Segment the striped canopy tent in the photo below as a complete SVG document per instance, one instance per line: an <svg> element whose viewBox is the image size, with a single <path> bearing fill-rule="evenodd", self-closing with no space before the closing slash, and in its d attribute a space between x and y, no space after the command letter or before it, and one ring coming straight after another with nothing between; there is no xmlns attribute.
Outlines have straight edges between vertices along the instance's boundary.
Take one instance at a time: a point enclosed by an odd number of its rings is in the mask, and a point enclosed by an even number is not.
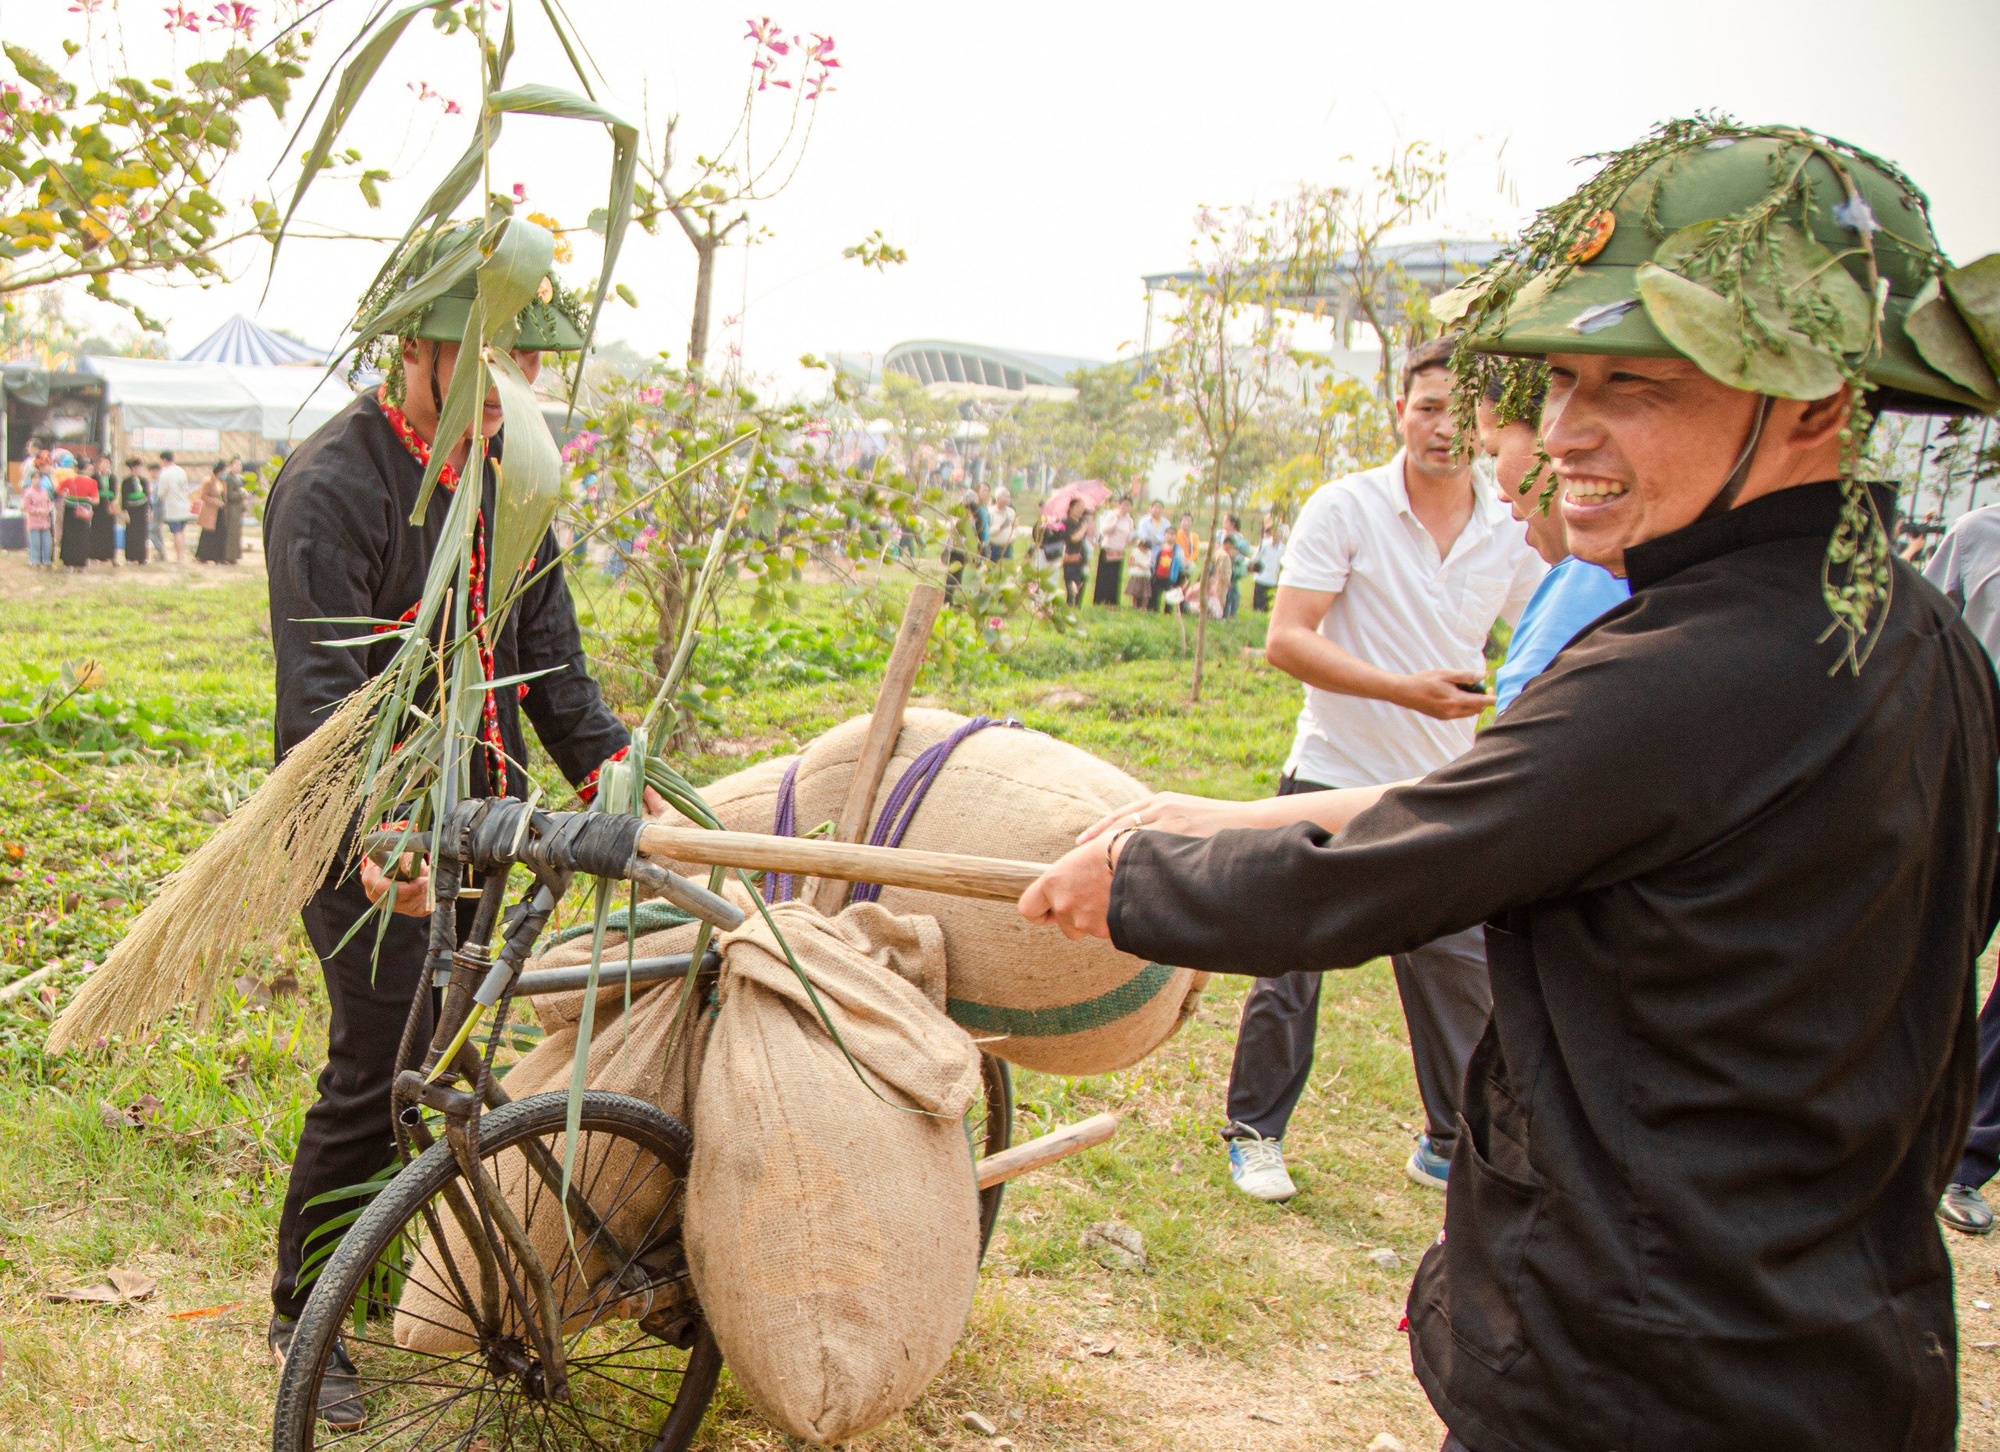
<svg viewBox="0 0 2000 1452"><path fill-rule="evenodd" d="M230 319L200 343L180 356L181 361L263 366L306 365L323 367L327 361L326 352L266 328L239 314Z"/></svg>

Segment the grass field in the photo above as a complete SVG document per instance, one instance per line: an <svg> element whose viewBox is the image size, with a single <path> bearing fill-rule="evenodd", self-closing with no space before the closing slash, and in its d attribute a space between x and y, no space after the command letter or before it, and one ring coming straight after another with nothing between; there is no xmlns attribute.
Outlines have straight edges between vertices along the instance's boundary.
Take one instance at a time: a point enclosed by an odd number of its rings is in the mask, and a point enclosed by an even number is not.
<svg viewBox="0 0 2000 1452"><path fill-rule="evenodd" d="M261 580L169 571L118 582L34 577L12 556L0 561L0 717L65 661L94 656L106 673L88 711L34 750L0 739L0 981L58 962L49 990L0 1004L0 1448L252 1448L268 1444L273 1375L262 1351L271 1242L289 1158L324 1045L324 996L301 938L245 964L236 991L206 1027L177 1024L143 1047L50 1061L38 1049L52 1008L109 948L156 881L257 781L267 760L271 665ZM977 1411L1019 1448L1366 1449L1383 1433L1411 1452L1435 1448L1442 1432L1414 1381L1397 1324L1411 1266L1437 1233L1443 1202L1401 1174L1420 1111L1388 965L1330 976L1322 1001L1321 1060L1287 1144L1303 1193L1286 1207L1257 1206L1230 1191L1216 1133L1242 985L1219 980L1184 1033L1135 1070L1082 1081L1018 1074L1022 1135L1110 1107L1126 1116L1114 1142L1020 1181L1009 1192L970 1327L946 1372L907 1414L857 1445L878 1449L994 1447L962 1422ZM1179 630L1170 619L1090 614L1081 636L1035 637L1000 663L964 657L919 679L918 693L956 709L1014 713L1160 784L1242 797L1272 790L1296 709L1296 687L1243 656L1253 623L1221 630L1205 702L1188 708ZM820 601L789 636L764 632L715 706L716 729L684 769L699 782L778 752L867 707L874 679L828 662L834 608ZM1959 1265L1965 1448L2000 1447L1996 1253L1953 1237ZM786 1445L725 1383L700 1445L733 1451ZM1151 1266L1143 1273L1105 1270L1077 1243L1084 1226L1117 1218L1141 1230ZM50 1302L47 1293L100 1279L114 1266L157 1278L157 1296L124 1308Z"/></svg>

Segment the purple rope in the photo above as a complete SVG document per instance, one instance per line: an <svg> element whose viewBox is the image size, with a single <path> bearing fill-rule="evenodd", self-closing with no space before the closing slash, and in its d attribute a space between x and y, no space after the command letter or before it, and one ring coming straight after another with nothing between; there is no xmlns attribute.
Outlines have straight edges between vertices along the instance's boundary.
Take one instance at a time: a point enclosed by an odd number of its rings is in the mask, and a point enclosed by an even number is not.
<svg viewBox="0 0 2000 1452"><path fill-rule="evenodd" d="M962 741L989 726L1004 725L1012 729L1020 729L1021 723L1011 718L1001 722L982 715L974 718L919 755L906 770L893 789L870 838L870 845L895 847L900 846L925 796L951 754ZM874 902L879 900L881 884L863 882L853 885L850 901L855 902Z"/></svg>
<svg viewBox="0 0 2000 1452"><path fill-rule="evenodd" d="M925 797L950 755L963 740L992 725L1024 730L1020 721L1011 717L999 721L982 715L974 718L918 755L894 785L869 840L869 845L899 847ZM798 764L796 759L788 768L778 789L773 830L775 836L796 836L795 782ZM796 890L794 874L766 874L766 894L770 901L789 901ZM881 884L856 882L851 889L851 902L873 902L879 899Z"/></svg>
<svg viewBox="0 0 2000 1452"><path fill-rule="evenodd" d="M774 835L789 837L796 835L795 817L796 813L795 784L799 758L795 758L788 767L781 781L775 804ZM796 883L793 874L765 874L765 893L768 900L774 902L790 901L794 895Z"/></svg>

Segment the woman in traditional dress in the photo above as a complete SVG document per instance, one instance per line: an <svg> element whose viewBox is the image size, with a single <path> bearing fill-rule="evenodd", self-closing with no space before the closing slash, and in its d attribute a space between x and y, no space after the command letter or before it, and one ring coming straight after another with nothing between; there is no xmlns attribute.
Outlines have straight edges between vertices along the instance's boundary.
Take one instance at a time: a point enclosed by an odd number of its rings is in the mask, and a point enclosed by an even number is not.
<svg viewBox="0 0 2000 1452"><path fill-rule="evenodd" d="M151 503L151 497L140 457L132 456L125 460L125 473L121 486L121 502L126 518L124 551L127 563L141 565L147 564Z"/></svg>
<svg viewBox="0 0 2000 1452"><path fill-rule="evenodd" d="M220 564L223 560L223 535L221 516L226 494L222 475L223 465L218 459L199 487L193 501L200 533L196 554L197 563Z"/></svg>
<svg viewBox="0 0 2000 1452"><path fill-rule="evenodd" d="M60 552L63 565L73 572L82 573L90 557L92 527L98 496L97 481L87 473L72 470L58 483L57 492L62 501Z"/></svg>

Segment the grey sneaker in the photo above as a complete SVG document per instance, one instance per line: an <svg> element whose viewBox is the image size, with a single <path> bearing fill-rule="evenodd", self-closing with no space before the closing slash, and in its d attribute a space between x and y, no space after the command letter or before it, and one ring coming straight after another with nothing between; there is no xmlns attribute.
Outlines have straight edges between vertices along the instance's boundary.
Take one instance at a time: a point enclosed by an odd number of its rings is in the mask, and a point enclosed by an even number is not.
<svg viewBox="0 0 2000 1452"><path fill-rule="evenodd" d="M319 1387L317 1408L320 1420L336 1431L353 1431L365 1425L366 1411L357 1370L345 1348L344 1341L337 1338ZM296 1329L296 1322L274 1314L267 1331L267 1342L275 1363L282 1369L289 1352Z"/></svg>
<svg viewBox="0 0 2000 1452"><path fill-rule="evenodd" d="M1947 1186L1938 1206L1937 1216L1946 1226L1966 1235L1985 1235L1993 1230L1995 1222L1994 1212L1977 1187L1954 1183Z"/></svg>
<svg viewBox="0 0 2000 1452"><path fill-rule="evenodd" d="M1260 1137L1245 1126L1232 1124L1231 1129L1247 1137L1230 1138L1227 1142L1231 1182L1236 1189L1260 1201L1277 1202L1287 1200L1298 1192L1286 1168L1281 1140Z"/></svg>

